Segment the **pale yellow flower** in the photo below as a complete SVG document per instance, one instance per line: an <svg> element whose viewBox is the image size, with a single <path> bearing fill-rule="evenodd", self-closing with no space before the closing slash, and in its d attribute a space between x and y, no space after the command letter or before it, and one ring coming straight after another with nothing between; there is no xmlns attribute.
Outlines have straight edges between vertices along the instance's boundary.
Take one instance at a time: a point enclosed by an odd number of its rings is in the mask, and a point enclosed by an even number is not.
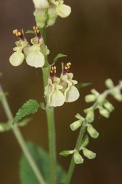
<svg viewBox="0 0 122 184"><path fill-rule="evenodd" d="M60 84L59 86L60 78L54 76L53 78L53 82L51 78L48 79L48 84L45 89L45 94L47 98L47 102L48 106L54 106L52 107L62 106L64 104L65 100L65 98L62 92L60 90L63 88Z"/></svg>
<svg viewBox="0 0 122 184"><path fill-rule="evenodd" d="M60 76L61 80L61 83L60 83L64 88L64 94L66 101L67 102L71 102L76 101L79 97L80 95L78 90L75 86L75 84L79 83L75 80L72 80L73 76L73 74L71 73L67 73L65 74L61 74L61 78Z"/></svg>
<svg viewBox="0 0 122 184"><path fill-rule="evenodd" d="M45 9L49 7L49 3L48 0L33 0L33 1L35 8L40 9Z"/></svg>

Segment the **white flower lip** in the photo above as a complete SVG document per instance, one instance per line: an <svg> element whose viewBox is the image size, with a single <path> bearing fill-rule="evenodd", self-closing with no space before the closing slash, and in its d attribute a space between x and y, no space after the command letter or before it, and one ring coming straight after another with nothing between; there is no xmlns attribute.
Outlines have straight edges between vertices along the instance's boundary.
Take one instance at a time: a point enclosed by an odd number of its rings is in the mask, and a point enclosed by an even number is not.
<svg viewBox="0 0 122 184"><path fill-rule="evenodd" d="M44 56L41 52L37 50L34 50L30 52L27 56L26 60L27 64L31 66L36 68L43 67L44 63L45 63Z"/></svg>
<svg viewBox="0 0 122 184"><path fill-rule="evenodd" d="M47 0L33 0L33 1L35 8L36 8L39 9L37 8L41 9L45 9L49 7L49 4Z"/></svg>
<svg viewBox="0 0 122 184"><path fill-rule="evenodd" d="M10 56L9 61L13 66L17 66L21 65L24 60L24 55L21 51L17 51L15 52Z"/></svg>

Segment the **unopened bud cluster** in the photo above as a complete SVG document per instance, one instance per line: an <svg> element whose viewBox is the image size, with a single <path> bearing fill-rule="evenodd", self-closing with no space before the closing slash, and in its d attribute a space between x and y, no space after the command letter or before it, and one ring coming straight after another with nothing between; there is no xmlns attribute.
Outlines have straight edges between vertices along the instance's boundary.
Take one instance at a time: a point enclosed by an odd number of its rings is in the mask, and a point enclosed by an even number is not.
<svg viewBox="0 0 122 184"><path fill-rule="evenodd" d="M43 28L48 26L52 26L55 22L58 16L62 17L63 18L68 17L70 15L71 11L71 10L70 6L66 5L65 5L63 0L33 0L33 1L35 8L34 14L36 22L36 24L39 28Z"/></svg>
<svg viewBox="0 0 122 184"><path fill-rule="evenodd" d="M89 141L89 137L87 136L85 136L81 144L81 146L78 151L77 149L71 150L66 150L61 152L60 155L65 156L69 156L67 155L73 154L74 162L77 164L82 164L84 162L84 158L81 156L80 151L82 151L84 156L88 158L89 159L94 159L96 157L96 153L95 153L85 147L88 145Z"/></svg>
<svg viewBox="0 0 122 184"><path fill-rule="evenodd" d="M88 102L94 102L94 103L91 107L84 110L85 114L86 112L86 117L84 118L79 114L76 115L77 120L70 125L70 127L72 130L73 131L77 130L80 127L85 127L85 128L90 136L91 137L95 139L98 138L99 134L97 131L91 124L94 120L95 115L94 111L97 109L98 109L100 114L106 118L108 118L110 114L114 109L114 106L107 100L107 96L110 94L116 99L119 101L122 101L122 96L121 92L122 88L122 81L118 84L120 85L114 86L114 85L111 79L107 79L105 82L105 83L108 88L108 89L101 94L99 93L94 89L91 90L91 94L90 94L85 97L85 101ZM73 154L74 158L74 162L77 164L79 164L83 163L84 159L83 158L80 154L79 152L82 150L83 151L83 155L89 159L92 159L96 157L96 154L93 152L87 149L86 146L87 146L89 142L89 138L88 135L86 135L81 143L81 147L73 150L62 152L61 151L61 155L65 156L70 155L68 154ZM65 155L64 154L65 152Z"/></svg>
<svg viewBox="0 0 122 184"><path fill-rule="evenodd" d="M94 111L95 109L99 109L99 113L106 118L109 118L110 114L114 109L114 106L106 99L108 95L109 94L113 96L116 100L121 101L122 101L122 96L121 92L122 86L122 82L119 82L121 83L117 86L114 86L113 81L111 79L107 79L105 82L106 86L110 89L107 90L101 94L100 94L94 89L91 90L91 93L93 94L90 94L85 97L85 101L88 102L94 102L94 105L89 108L84 110L84 111L86 114L86 120L90 123L94 121Z"/></svg>

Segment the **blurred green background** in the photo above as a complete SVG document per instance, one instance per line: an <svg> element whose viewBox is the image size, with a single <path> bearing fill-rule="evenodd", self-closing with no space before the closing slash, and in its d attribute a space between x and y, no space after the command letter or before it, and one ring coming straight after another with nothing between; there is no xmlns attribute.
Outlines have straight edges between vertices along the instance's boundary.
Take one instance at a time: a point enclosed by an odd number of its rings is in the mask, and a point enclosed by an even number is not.
<svg viewBox="0 0 122 184"><path fill-rule="evenodd" d="M102 92L105 88L104 81L108 78L114 79L113 80L116 85L120 79L122 79L122 0L76 0L72 1L68 0L64 2L72 7L72 14L66 19L59 18L54 26L47 28L47 38L48 46L51 52L49 58L51 62L58 53L68 54L68 57L59 61L58 66L58 75L60 72L60 62L71 62L72 66L70 71L74 73L74 79L76 79L80 82L91 82L92 86L82 89L80 99L74 103L67 104L55 110L57 138L57 154L58 160L67 171L70 160L70 156L66 158L60 157L58 153L63 150L74 148L78 132L72 132L68 126L76 119L74 117L77 112L83 115L83 109L90 106L84 103L84 95L89 94L90 89L95 87L98 91ZM17 39L12 34L13 29L19 29L23 28L25 31L32 28L35 24L34 18L32 14L34 10L32 1L18 0L14 0L10 1L1 1L0 10L0 20L1 24L0 29L0 72L3 72L3 76L0 80L5 91L9 92L8 100L14 115L22 104L30 98L40 101L44 101L43 94L42 74L40 70L30 67L24 63L20 66L16 68L10 65L8 58L13 52L14 43ZM86 159L83 165L76 166L76 169L71 184L122 184L122 104L112 99L112 101L115 107L115 111L111 115L109 119L105 119L98 115L94 123L94 126L100 134L99 138L96 140L91 139L88 148L97 153L96 159L90 160ZM18 175L19 166L19 162L22 152L12 132L0 133L0 184L20 184L19 173ZM33 121L26 127L21 129L25 139L26 140L32 141L48 150L47 129L44 112L40 110L38 113L33 116ZM6 117L1 106L0 107L0 121L7 121ZM30 39L30 34L26 36Z"/></svg>

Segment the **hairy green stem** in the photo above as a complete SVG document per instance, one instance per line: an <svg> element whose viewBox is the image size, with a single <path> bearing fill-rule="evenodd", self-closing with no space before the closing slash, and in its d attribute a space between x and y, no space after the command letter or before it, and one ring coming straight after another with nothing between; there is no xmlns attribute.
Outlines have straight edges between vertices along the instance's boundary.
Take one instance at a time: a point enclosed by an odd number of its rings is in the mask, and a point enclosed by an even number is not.
<svg viewBox="0 0 122 184"><path fill-rule="evenodd" d="M56 184L56 137L55 128L54 113L54 108L52 107L48 107L47 105L46 110L47 119L48 129L48 133L49 147L50 163L50 184ZM43 67L42 71L43 73L44 88L46 86L48 82L49 72L50 72L49 67Z"/></svg>
<svg viewBox="0 0 122 184"><path fill-rule="evenodd" d="M13 125L9 123L16 138L23 152L31 167L40 184L46 184L46 183L43 178L36 164L31 155L29 151L22 135L19 129L15 124L13 127ZM2 99L2 105L3 107L9 122L13 122L13 116L8 103L6 98L5 95ZM0 87L0 94L4 94L1 84Z"/></svg>
<svg viewBox="0 0 122 184"><path fill-rule="evenodd" d="M48 129L49 150L50 166L50 184L55 184L57 183L56 174L56 162L57 164L56 159L56 138L55 127L54 112L54 108L52 107L48 107L47 105L46 110L47 119ZM43 68L42 69L43 76L44 90L45 88L46 87L48 83L48 79L50 75L50 66L48 62L48 58L46 54L45 59L45 64ZM44 28L42 34L44 41L45 45L46 43L46 31ZM47 99L45 98L46 103L47 103Z"/></svg>
<svg viewBox="0 0 122 184"><path fill-rule="evenodd" d="M74 157L72 155L72 157L69 168L66 178L65 184L70 184L71 179L74 171L75 167ZM86 128L85 122L83 123L78 136L76 144L76 148L74 149L79 150L83 139Z"/></svg>
<svg viewBox="0 0 122 184"><path fill-rule="evenodd" d="M48 124L48 133L49 147L50 163L50 184L55 184L57 183L56 178L56 143L55 136L56 138L55 133L55 129L54 114L54 109L53 107L49 107L46 111Z"/></svg>

